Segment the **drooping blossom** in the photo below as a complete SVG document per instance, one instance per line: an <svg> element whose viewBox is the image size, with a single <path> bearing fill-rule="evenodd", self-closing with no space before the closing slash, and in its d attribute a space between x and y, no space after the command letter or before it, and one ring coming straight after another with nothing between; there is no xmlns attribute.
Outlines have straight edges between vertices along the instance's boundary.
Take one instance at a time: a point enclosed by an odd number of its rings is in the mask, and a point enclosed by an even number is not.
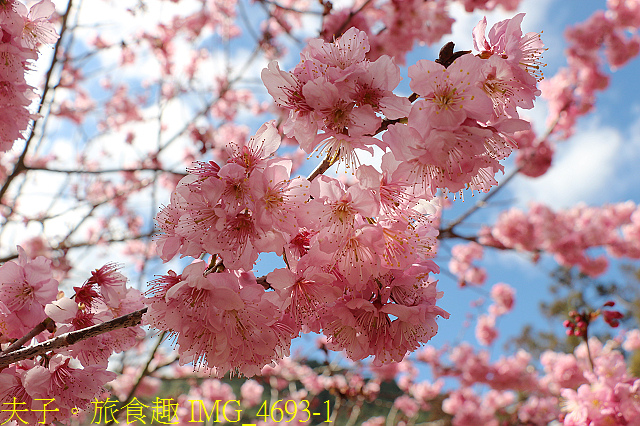
<svg viewBox="0 0 640 426"><path fill-rule="evenodd" d="M161 278L154 288L147 315L149 323L174 335L179 345L180 360L182 364L191 363L212 367L215 374L223 375L228 372L239 372L248 376L257 374L262 366L281 359L288 354L293 329L281 319L281 314L273 300L250 273L225 271L221 273L213 273L203 276L206 266L203 262L195 262L186 268L180 276Z"/></svg>

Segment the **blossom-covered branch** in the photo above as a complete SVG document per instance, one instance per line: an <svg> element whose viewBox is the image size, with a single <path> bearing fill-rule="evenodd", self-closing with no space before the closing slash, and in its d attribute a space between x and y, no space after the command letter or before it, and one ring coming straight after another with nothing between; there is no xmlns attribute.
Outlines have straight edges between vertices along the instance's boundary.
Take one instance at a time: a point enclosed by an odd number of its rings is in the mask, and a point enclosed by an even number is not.
<svg viewBox="0 0 640 426"><path fill-rule="evenodd" d="M78 342L115 330L136 326L140 324L144 313L146 313L148 308L143 308L139 310L105 322L82 329L65 333L41 343L0 355L0 370L13 363L23 360L46 354L46 353L59 348L71 346Z"/></svg>

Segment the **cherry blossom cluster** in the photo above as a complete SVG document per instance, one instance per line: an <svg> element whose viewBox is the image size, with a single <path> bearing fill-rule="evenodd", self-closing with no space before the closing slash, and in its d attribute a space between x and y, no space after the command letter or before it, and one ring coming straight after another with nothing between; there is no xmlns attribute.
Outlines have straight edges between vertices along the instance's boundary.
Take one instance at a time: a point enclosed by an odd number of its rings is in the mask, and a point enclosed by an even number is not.
<svg viewBox="0 0 640 426"><path fill-rule="evenodd" d="M486 192L496 183L494 175L503 168L498 161L509 156L515 146L514 132L529 129L529 123L520 119L516 108L531 108L535 97L539 94L536 84L539 78L540 59L544 49L537 33L522 34L519 26L525 14L519 14L512 19L503 21L493 26L485 38L486 18L474 28L474 46L480 53L476 55L462 54L450 64L442 57L438 63L422 60L409 67L410 86L420 99L412 105L407 124L392 124L383 138L396 159L403 163L399 170L410 170L410 179L423 188L426 196L434 196L437 189L455 193L467 189Z"/></svg>
<svg viewBox="0 0 640 426"><path fill-rule="evenodd" d="M273 123L266 123L245 146L239 147L223 167L213 163L201 163L182 179L173 195L171 204L160 212L156 220L165 232L158 242L161 255L166 261L178 253L195 257L205 253L216 253L209 267L203 262L194 263L179 275L171 273L158 279L150 293L149 322L157 328L176 333L182 362L195 362L214 367L219 375L233 369L248 375L257 373L261 367L287 354L290 342L301 330L325 331L330 349L345 349L353 360L375 355L379 362L398 360L434 335L437 329L435 317L449 315L434 304L440 296L428 275L438 269L432 260L436 231L426 220L405 220L401 215L381 217L381 174L371 167L363 166L371 181L370 186L353 185L348 188L335 179L321 176L311 182L302 178L290 179L290 160L268 158L278 147L280 138ZM276 269L265 278L274 291L266 292L250 272L259 253L272 250L285 258L289 268ZM217 350L219 346L236 348L231 351ZM381 339L395 344L379 345Z"/></svg>
<svg viewBox="0 0 640 426"><path fill-rule="evenodd" d="M515 138L518 145L518 150L516 156L516 163L518 167L518 172L526 176L536 178L545 174L551 166L553 157L555 150L553 145L547 138L541 139L536 138L535 132L531 130L516 133Z"/></svg>
<svg viewBox="0 0 640 426"><path fill-rule="evenodd" d="M144 298L139 290L126 286L127 278L118 271L118 266L110 263L92 272L92 276L81 287L74 287L75 294L73 298L59 297L45 307L45 312L56 324L55 336L71 331L80 330L93 325L102 323L144 308ZM98 365L106 367L109 358L113 352L121 352L135 345L138 340L144 337L144 333L140 327L130 327L112 331L75 344L58 352L78 358L85 365Z"/></svg>
<svg viewBox="0 0 640 426"><path fill-rule="evenodd" d="M502 213L493 228L485 227L480 231L479 243L503 249L507 248L536 253L544 252L553 254L557 262L565 266L578 266L581 272L590 276L600 275L607 269L608 263L605 255L594 258L588 255L588 248L603 247L612 255L616 257L640 258L640 209L632 201L599 207L591 207L580 205L564 211L555 212L548 207L540 204L532 204L527 213L515 208Z"/></svg>
<svg viewBox="0 0 640 426"><path fill-rule="evenodd" d="M486 270L473 264L474 260L478 260L483 258L484 252L483 246L475 242L471 242L466 244L458 244L451 248L451 258L448 265L449 271L457 277L461 287L468 285L482 285L485 283L487 276Z"/></svg>
<svg viewBox="0 0 640 426"><path fill-rule="evenodd" d="M110 320L142 308L144 299L139 291L126 287L126 278L118 272L116 265L108 264L93 272L91 277L81 287L74 287L75 295L71 299L63 296L58 287L58 282L52 278L51 261L41 256L31 260L19 246L19 262L10 261L0 266L0 340L4 354L10 352L11 344L24 336L34 337L39 342ZM20 419L29 424L68 420L76 408L84 408L103 391L103 386L118 376L107 369L108 360L114 351L119 352L134 346L145 334L139 326L111 331L49 352L44 355L16 362L0 371L0 401L4 408L17 401ZM8 421L12 410L2 410L0 421ZM30 334L33 330L39 330L37 334Z"/></svg>
<svg viewBox="0 0 640 426"><path fill-rule="evenodd" d="M514 132L529 129L529 123L520 119L516 108L530 108L539 92L536 86L543 48L538 33L521 34L520 25L524 14L496 24L485 39L486 19L474 29L474 43L479 55L452 53L437 62L422 60L409 67L410 86L418 100L412 104L392 93L400 81L399 69L385 54L372 63L365 56L370 49L366 33L353 29L348 30L337 43L313 42L301 52L301 61L292 72L282 72L274 61L262 75L264 83L277 104L291 111L283 129L285 134L296 139L305 152L310 153L317 149L350 166L358 166L355 149L371 150L374 144L389 149L391 159L396 162L393 178L412 183L411 192L419 197L433 197L438 189L456 193L466 188L486 192L496 183L494 176L502 167L498 161L507 157L515 147ZM387 127L381 141L372 137ZM397 122L402 117L408 118L406 124ZM382 128L380 114L387 118Z"/></svg>
<svg viewBox="0 0 640 426"><path fill-rule="evenodd" d="M366 56L370 48L367 34L352 27L333 43L312 39L301 53L301 61L292 72L285 72L273 61L262 73L262 80L277 104L291 112L281 130L309 154L318 151L326 156L325 163L343 162L355 169L356 182L349 185L315 172L309 179L291 177L292 161L275 156L282 139L274 122L265 123L246 144L232 146L226 164L199 163L180 181L168 204L156 217L163 234L157 244L165 262L177 255L196 257L211 255L210 264L194 263L179 275L173 272L158 279L151 292L149 323L176 336L182 363L193 362L211 367L220 375L232 370L248 375L287 354L290 340L301 331L324 332L329 350L344 350L354 361L373 355L375 363L398 361L434 336L437 330L436 317L449 315L435 304L440 295L428 275L439 270L433 261L437 232L429 218L429 207L419 199L433 197L438 189L457 192L465 188L488 191L500 163L513 149L512 132L529 127L518 115L516 107L530 108L537 93L535 72L543 49L538 34L521 34L522 13L493 27L485 39L486 19L473 31L479 56L442 51L440 63L422 60L409 68L414 103L393 93L401 79L398 66L385 54L372 63ZM274 252L284 258L287 267L270 272L260 286L250 271L261 252ZM360 149L372 151L374 145L387 148L380 169L360 164L356 151ZM373 138L388 125L382 140Z"/></svg>
<svg viewBox="0 0 640 426"><path fill-rule="evenodd" d="M634 424L640 420L640 402L638 402L638 393L640 389L640 379L629 374L625 360L621 353L607 346L603 346L596 340L590 340L591 357L593 358L593 368L584 372L585 383L581 384L576 390L570 388L562 389L561 394L563 401L563 410L566 414L563 419L565 426L591 425L604 424L608 423L617 425ZM583 351L586 346L580 347Z"/></svg>
<svg viewBox="0 0 640 426"><path fill-rule="evenodd" d="M12 339L18 339L25 335L46 318L45 306L56 298L58 291L58 283L51 275L51 261L41 256L31 260L20 246L18 262L12 261L0 266L0 323L0 331L3 344Z"/></svg>
<svg viewBox="0 0 640 426"><path fill-rule="evenodd" d="M640 8L636 1L607 0L607 11L598 10L585 21L566 30L565 35L570 44L566 52L568 66L562 69L551 78L544 81L541 85L543 96L549 103L549 122L559 120L555 128L568 136L574 132L577 118L592 111L596 101L596 93L606 89L609 83L609 78L604 69L604 64L613 69L621 67L640 53L640 36L637 31L640 27Z"/></svg>
<svg viewBox="0 0 640 426"><path fill-rule="evenodd" d="M476 351L467 343L440 350L428 345L418 352L416 359L409 358L379 366L369 365L345 369L328 365L312 368L303 361L285 357L276 367L264 366L258 378L246 380L238 390L223 381L208 376L208 372L194 371L189 367L173 365L156 373L154 379L166 376L188 380L191 385L188 391L176 397L175 424L187 424L193 418L190 401L197 401L211 413L218 402L219 417L238 418L238 409L243 413L242 421L263 425L277 425L277 421L269 418L251 417L246 409L266 402L270 406L285 409L284 401L291 400L318 408L318 396L326 390L334 396L333 409L341 404L352 420L358 419L367 425L409 424L420 416L438 414L437 418L458 426L473 425L513 425L522 424L545 426L551 423L594 426L602 424L633 425L640 419L640 403L637 398L640 379L629 373L620 346L628 352L640 349L640 330L634 329L604 344L594 338L579 345L573 353L545 351L536 363L525 350L491 361L487 350ZM378 407L386 405L381 390L383 383L394 382L402 393L389 406L387 415L367 418L366 410L355 410L354 406L375 401ZM286 419L306 424L313 420L300 410L294 413L291 401ZM430 366L433 378L424 380L418 367L422 362ZM449 390L445 389L445 378L459 382L460 386ZM154 396L146 386L135 391L137 396ZM325 348L326 339L319 339L320 348ZM234 401L233 406L223 407L225 401ZM326 411L326 401L321 406Z"/></svg>
<svg viewBox="0 0 640 426"><path fill-rule="evenodd" d="M496 322L497 318L508 313L513 309L515 298L515 290L507 284L503 283L497 283L491 288L490 295L493 302L489 307L486 314L478 315L475 331L476 338L479 343L486 346L490 346L498 336L498 330L496 326Z"/></svg>
<svg viewBox="0 0 640 426"><path fill-rule="evenodd" d="M0 108L2 112L0 116L0 152L7 151L13 146L13 142L22 137L23 132L27 130L30 121L36 117L29 109L33 100L37 98L33 87L25 81L25 72L29 71L33 63L38 57L37 49L42 44L56 43L58 36L51 21L55 8L51 0L42 0L27 9L25 5L18 0L5 0L0 3L0 61L2 65L0 69Z"/></svg>
<svg viewBox="0 0 640 426"><path fill-rule="evenodd" d="M230 371L236 371L247 376L258 375L261 367L289 354L289 346L294 334L292 325L280 314L274 292L267 293L251 273L230 270L203 276L207 265L202 262L196 262L187 267L180 276L171 272L157 279L156 284L151 290L153 296L149 300L148 322L156 328L169 331L174 335L179 346L181 364L192 363L196 366L212 367L212 373L221 376Z"/></svg>
<svg viewBox="0 0 640 426"><path fill-rule="evenodd" d="M405 394L395 399L388 418L371 418L364 425L413 424L422 411L442 408L455 425L546 424L635 424L640 421L639 384L616 349L622 337L603 346L593 339L572 354L544 353L539 367L525 351L496 361L464 344L453 348L447 365L431 346L418 355L434 369L434 383L417 381L418 371L407 356L437 333L436 317L449 315L436 304L442 293L435 288L438 216L429 200L441 193L461 194L462 189L489 191L503 160L517 147L519 172L538 177L548 170L554 151L548 140L537 140L518 110L532 107L540 77L542 46L538 33L521 34L522 13L487 30L485 19L473 31L476 54L445 45L437 61L422 60L408 68L412 96L397 96L401 65L416 42L433 44L452 29L451 0L355 2L354 8L337 11L325 0L321 38L311 41L290 73L272 61L261 75L266 87L288 118L264 124L250 140L246 128L233 122L242 108L256 115L268 110L247 91L232 87L238 80L232 71L199 88L199 76L214 55L199 47L213 34L229 42L244 30L234 21L243 2L204 2L128 39L106 40L98 34L85 51L69 49L56 59L64 63L51 112L71 120L90 143L120 132L124 146L138 152L140 158L118 173L90 155L91 143L83 144L76 172L90 171L69 190L92 206L80 225L103 204L115 209L92 224L86 237L75 239L79 227L58 240L43 235L23 243L31 255L36 251L54 260L29 259L20 248L16 260L0 266L0 356L103 323L130 312L148 310L147 323L168 333L179 346L180 365L172 369L173 376L194 377L190 391L180 396L179 422L192 423L188 400L202 400L209 412L216 402L239 398L243 407L254 407L264 400L265 390L297 402L326 391L356 407L377 397L382 382L393 379ZM606 268L605 256L593 260L587 253L592 247L605 247L611 255L640 258L640 216L634 204L598 209L581 207L560 213L535 205L530 215L513 209L483 232L478 242L454 247L450 267L463 284L483 284L487 274L473 262L483 257L483 245L555 255L560 262L596 276ZM138 326L109 332L14 363L0 370L0 404L5 408L18 401L30 409L19 415L29 423L71 422L89 423L90 417L71 418L72 410L96 399L115 375L106 369L111 353L133 347L144 334ZM621 66L640 51L637 1L610 0L608 9L568 32L570 67L546 86L552 113L561 117L555 128L570 132L576 117L593 108L595 92L608 84L600 51L612 67ZM141 239L145 222L128 201L128 195L148 186L174 162L172 142L181 138L193 140L181 158L194 161L212 153L217 162L197 162L186 177L181 172L163 173L157 181L176 191L156 219L164 234L157 243L165 262L177 256L199 258L179 274L172 271L152 281L145 303L112 263L99 269L67 298L57 284L72 267L65 257L68 249L99 242L127 241L127 252L139 254L141 271L152 256ZM0 0L0 151L7 150L27 128L35 93L24 77L41 43L55 43L52 1L43 0L28 9L17 0ZM2 187L2 228L12 221L51 223L55 208L37 217L19 210L22 195L10 181L14 177L56 172L49 161L56 155L44 147L45 157L24 150L26 161L11 174L9 154L0 165L0 180L12 175ZM275 38L301 26L311 1L255 1L269 14L255 40L270 61L286 50ZM288 358L291 339L308 330L324 334L320 344L323 352L343 350L352 361L373 357L370 377L359 369L335 372L330 365L315 370ZM153 96L139 96L131 82L111 81L111 74L99 83L108 95L95 96L101 71L91 73L96 80L85 80L86 62L108 51L120 53L118 69L145 61L144 47L154 54L160 71L141 83ZM476 335L480 344L491 345L497 336L496 320L514 307L514 290L504 283L493 286L488 313L477 318ZM122 402L134 394L150 398L159 391L160 376L146 377L147 368L128 366L107 388ZM205 102L183 129L175 129L170 106L191 97L196 86ZM156 119L148 101L158 93L158 150L149 149L138 128ZM287 265L259 278L251 272L261 252L279 254ZM467 11L503 7L513 11L519 0L460 0ZM245 382L239 392L209 376L230 372L263 377ZM313 153L327 158L309 178L294 177L299 165ZM573 334L585 338L592 315L573 313L568 325ZM374 145L385 151L379 168L361 164L357 151L373 151ZM335 162L353 170L353 177L334 179L321 174ZM628 352L640 350L640 330L627 332L622 347ZM280 142L298 145L306 152L277 157ZM603 308L600 313L608 324L617 326L621 313ZM462 388L445 393L443 377L456 377ZM127 228L124 239L111 232L114 217ZM70 30L79 40L87 26L81 21ZM137 14L148 5L140 2L126 13ZM196 377L193 366L210 367ZM0 424L10 415L1 409Z"/></svg>
<svg viewBox="0 0 640 426"><path fill-rule="evenodd" d="M620 345L620 340L610 341L604 346L596 338L591 338L588 345L584 342L576 348L574 355L547 351L539 358L544 370L538 373L531 363L531 355L522 350L513 356L501 358L494 363L489 362L489 353L485 351L476 352L466 343L453 348L448 352L450 364L445 364L440 358L444 351L428 347L418 353L418 360L430 364L435 380L444 377L455 377L462 385L460 389L452 391L442 405L444 411L453 415L452 424L457 425L486 424L498 424L500 418L508 424L521 424L545 425L554 420L561 421L564 425L635 424L640 418L640 404L637 399L640 379L629 374L622 353L615 349ZM637 330L626 332L625 350L634 350L638 348ZM476 384L486 384L491 390L478 396ZM516 391L520 397L516 398Z"/></svg>

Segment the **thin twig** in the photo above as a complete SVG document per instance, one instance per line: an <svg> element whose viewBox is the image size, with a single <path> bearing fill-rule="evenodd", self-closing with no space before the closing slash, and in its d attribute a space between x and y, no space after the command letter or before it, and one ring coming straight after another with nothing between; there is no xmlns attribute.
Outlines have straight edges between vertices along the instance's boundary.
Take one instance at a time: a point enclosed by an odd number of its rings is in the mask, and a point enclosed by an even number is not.
<svg viewBox="0 0 640 426"><path fill-rule="evenodd" d="M50 351L61 347L70 346L76 343L101 334L118 329L131 327L140 324L143 314L146 313L148 308L144 308L139 310L99 324L79 330L66 333L34 346L17 350L8 354L0 356L0 370L16 362L44 354Z"/></svg>
<svg viewBox="0 0 640 426"><path fill-rule="evenodd" d="M327 156L316 168L307 178L307 180L311 181L328 170L333 164L334 162L331 161L331 155L330 152Z"/></svg>
<svg viewBox="0 0 640 426"><path fill-rule="evenodd" d="M61 243L50 247L52 251L64 251L70 249L100 245L98 244L105 245L113 243L127 242L150 237L157 233L153 230L146 233L127 237L106 239L99 238L95 240L69 244ZM18 253L14 253L1 258L0 259L0 264L18 258Z"/></svg>
<svg viewBox="0 0 640 426"><path fill-rule="evenodd" d="M296 9L291 7L284 6L274 1L268 0L259 0L259 2L268 4L274 6L278 9L279 9L290 12L301 14L317 15L321 15L322 13L321 11L305 10Z"/></svg>
<svg viewBox="0 0 640 426"><path fill-rule="evenodd" d="M151 171L169 173L174 175L183 177L187 175L186 173L172 171L157 167L124 168L117 168L97 170L89 170L67 169L68 170L60 169L56 169L38 166L25 166L24 170L33 170L51 172L69 174L96 174L119 173L133 173L141 171Z"/></svg>
<svg viewBox="0 0 640 426"><path fill-rule="evenodd" d="M53 69L57 61L57 56L60 46L62 38L67 28L68 19L72 6L72 0L69 0L67 9L62 18L62 24L59 39L54 48L52 62L46 75L41 102L38 107L38 114L39 114L43 105L49 90L49 84L53 75ZM30 146L33 140L35 127L37 120L34 120L30 134L26 141L25 147L20 155L12 172L7 178L2 187L0 187L0 202L8 190L13 180L25 170L25 159ZM7 214L5 223L9 222L9 214Z"/></svg>
<svg viewBox="0 0 640 426"><path fill-rule="evenodd" d="M47 318L37 325L23 337L17 340L8 347L3 351L0 351L0 355L4 355L19 349L27 342L33 338L38 335L46 329L52 324L53 324L53 320L47 317Z"/></svg>
<svg viewBox="0 0 640 426"><path fill-rule="evenodd" d="M363 3L361 7L354 11L350 11L349 15L345 21L342 24L334 33L334 37L338 37L342 35L345 30L347 29L349 24L353 18L354 17L358 14L370 3L371 3L371 0L368 0L364 3Z"/></svg>
<svg viewBox="0 0 640 426"><path fill-rule="evenodd" d="M486 206L488 200L494 196L500 189L505 187L508 182L510 181L521 171L522 167L519 167L509 174L500 185L473 206L470 210L466 212L453 222L446 228L440 231L444 234L453 234L453 228L461 223L478 210ZM537 138L540 141L544 141L552 134L560 119L560 113L566 109L566 105L560 112L556 118L548 127L542 137Z"/></svg>
<svg viewBox="0 0 640 426"><path fill-rule="evenodd" d="M594 370L594 364L589 345L589 342L588 329L586 329L583 338L584 342L585 340L587 354L591 369L592 373Z"/></svg>
<svg viewBox="0 0 640 426"><path fill-rule="evenodd" d="M471 208L463 214L446 228L440 231L444 234L452 234L453 228L461 223L478 210L485 207L488 201L496 195L500 190L504 188L509 181L510 181L520 172L521 168L518 168L513 171L505 178L503 182L492 191L487 194L484 198L479 201Z"/></svg>
<svg viewBox="0 0 640 426"><path fill-rule="evenodd" d="M132 401L136 391L142 381L150 372L149 367L154 358L157 351L164 340L164 336L166 335L166 330L161 334L157 343L151 352L146 364L139 377L127 396L125 400L120 403L120 408L125 407L128 403ZM115 417L105 424L107 426L111 425L115 421ZM123 412L119 409L118 409L119 414Z"/></svg>

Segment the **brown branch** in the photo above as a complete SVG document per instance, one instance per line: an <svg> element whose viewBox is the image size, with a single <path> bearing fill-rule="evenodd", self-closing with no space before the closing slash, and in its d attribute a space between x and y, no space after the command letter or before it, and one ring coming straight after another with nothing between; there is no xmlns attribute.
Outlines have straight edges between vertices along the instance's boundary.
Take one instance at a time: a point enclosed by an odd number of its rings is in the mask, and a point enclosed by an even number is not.
<svg viewBox="0 0 640 426"><path fill-rule="evenodd" d="M7 354L16 350L22 347L23 345L34 337L38 335L46 329L53 325L53 320L47 317L47 318L37 325L30 331L26 335L12 343L8 348L3 351L0 351L0 355Z"/></svg>
<svg viewBox="0 0 640 426"><path fill-rule="evenodd" d="M166 333L166 331L161 334L159 339L157 343L152 351L144 368L133 387L132 387L125 400L120 403L120 407L116 410L120 414L123 412L119 409L128 405L133 399L135 393L142 381L150 372L150 365L153 360L155 355L161 344L164 340ZM114 423L114 420L117 424L116 418L113 418L105 425L108 426Z"/></svg>
<svg viewBox="0 0 640 426"><path fill-rule="evenodd" d="M53 251L64 251L72 249L90 246L103 245L114 243L133 241L150 237L156 234L155 230L146 233L127 237L106 239L101 238L91 241L87 241L69 244L62 243L49 247ZM0 264L19 258L17 253L13 253L4 257L0 258Z"/></svg>
<svg viewBox="0 0 640 426"><path fill-rule="evenodd" d="M444 234L451 234L454 228L478 210L486 206L488 201L498 193L501 189L505 187L507 183L513 179L519 172L522 168L517 168L507 176L503 182L492 191L486 195L483 199L479 200L475 205L453 222L445 229L440 231Z"/></svg>
<svg viewBox="0 0 640 426"><path fill-rule="evenodd" d="M55 45L51 64L46 74L42 97L37 112L39 115L49 90L50 82L53 75L53 69L58 61L57 57L63 36L67 28L67 24L72 6L72 0L69 0L67 9L62 18L62 24L58 41ZM20 155L12 172L4 183L0 189L0 200L2 200L13 180L24 171L26 170L24 161L28 152L34 136L34 130L37 119L35 119L32 126L32 130L26 141L25 147ZM9 215L7 213L5 223L7 223L9 219Z"/></svg>
<svg viewBox="0 0 640 426"><path fill-rule="evenodd" d="M119 168L96 170L86 170L70 169L66 170L62 169L58 169L36 166L25 166L24 169L27 170L42 171L59 173L70 174L96 174L119 173L133 173L141 171L151 171L168 173L183 177L187 175L186 173L171 171L156 167L125 168Z"/></svg>
<svg viewBox="0 0 640 426"><path fill-rule="evenodd" d="M259 0L260 3L263 3L271 5L278 9L299 14L320 15L323 13L319 11L305 10L296 9L291 7L284 6L274 1L270 0Z"/></svg>
<svg viewBox="0 0 640 426"><path fill-rule="evenodd" d="M328 170L335 162L338 156L336 155L332 160L331 156L331 152L327 156L316 168L307 178L307 180L311 181Z"/></svg>
<svg viewBox="0 0 640 426"><path fill-rule="evenodd" d="M263 276L256 279L257 283L258 284L259 284L265 288L265 290L271 289L272 288L270 284L268 282L266 276Z"/></svg>
<svg viewBox="0 0 640 426"><path fill-rule="evenodd" d="M348 26L352 19L357 15L366 7L371 3L371 0L368 0L363 3L361 7L354 11L352 9L349 13L349 15L347 18L342 24L334 33L334 37L336 38L342 35L347 28L348 30Z"/></svg>
<svg viewBox="0 0 640 426"><path fill-rule="evenodd" d="M586 346L587 356L588 354L588 360L590 365L591 371L592 373L594 370L594 363L589 345L588 325L589 325L587 322L587 326L585 329L584 335L582 336Z"/></svg>
<svg viewBox="0 0 640 426"><path fill-rule="evenodd" d="M13 363L26 359L45 354L47 352L59 348L72 345L76 343L101 334L118 329L131 327L140 324L143 314L146 313L148 308L145 308L139 310L99 324L79 330L66 333L44 342L27 348L20 349L5 355L0 356L0 370L1 370Z"/></svg>
<svg viewBox="0 0 640 426"><path fill-rule="evenodd" d="M106 322L82 329L66 333L36 345L26 348L16 349L30 339L46 329L52 321L48 318L36 327L26 336L15 342L0 355L0 371L11 364L26 359L41 355L61 347L70 346L78 342L118 329L131 327L140 324L143 314L147 312L148 307L139 310L119 317ZM256 279L257 283L264 287L266 290L271 288L267 280L265 275ZM144 371L148 371L148 363Z"/></svg>
<svg viewBox="0 0 640 426"><path fill-rule="evenodd" d="M465 240L472 242L478 242L478 237L474 236L464 236L457 233L451 229L447 229L443 230L440 230L439 235L436 237L440 240L442 240L452 238L460 239Z"/></svg>

